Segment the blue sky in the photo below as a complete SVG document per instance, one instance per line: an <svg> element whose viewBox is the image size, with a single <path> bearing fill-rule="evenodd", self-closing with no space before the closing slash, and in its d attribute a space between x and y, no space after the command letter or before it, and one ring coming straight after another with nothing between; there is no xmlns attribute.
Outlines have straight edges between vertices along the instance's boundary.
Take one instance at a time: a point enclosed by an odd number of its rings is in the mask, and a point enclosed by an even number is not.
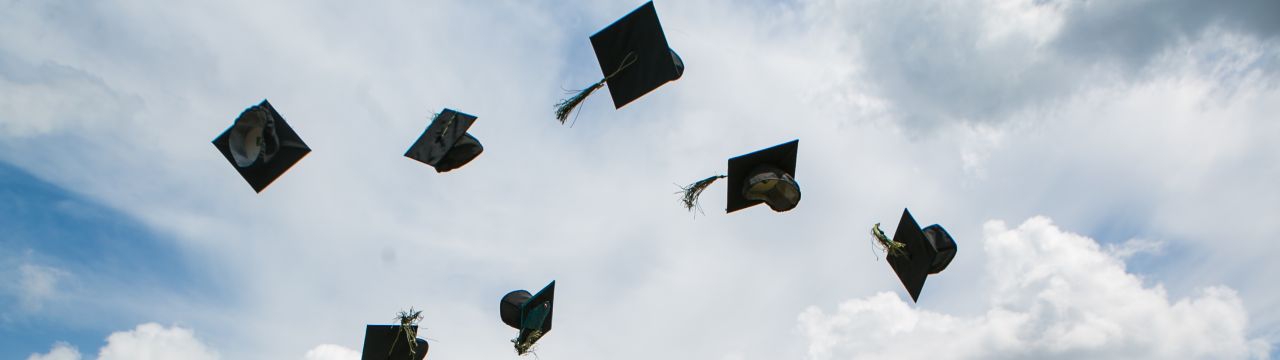
<svg viewBox="0 0 1280 360"><path fill-rule="evenodd" d="M0 357L22 359L357 359L365 324L385 323L409 306L423 309L433 358L515 357L494 305L504 292L557 282L556 326L537 349L541 358L843 359L932 357L867 334L940 338L952 358L1268 358L1280 339L1280 296L1266 276L1280 270L1270 255L1280 231L1280 151L1273 139L1280 133L1280 5L1272 1L921 1L657 2L668 40L687 65L685 76L616 111L602 92L585 102L573 128L555 122L552 107L565 93L600 80L588 37L640 2L281 2L0 1L0 304ZM707 212L694 217L679 206L675 187L723 171L726 158L801 138L797 177L806 196L795 210L778 214L761 207L723 215L724 184L712 185L701 203ZM240 111L267 98L315 151L262 193L254 193L209 143ZM888 266L871 252L867 231L876 222L892 229L904 206L923 224L941 223L959 241L959 254L947 270L929 279L919 303L910 303ZM485 145L485 153L464 168L442 174L400 155L442 107L480 116L470 132Z"/></svg>
<svg viewBox="0 0 1280 360"><path fill-rule="evenodd" d="M58 339L86 348L96 347L122 324L146 322L149 317L128 306L120 306L119 302L136 301L137 297L162 298L200 298L222 302L235 299L226 290L220 289L210 274L163 235L154 233L131 217L40 180L21 170L5 164L0 166L3 182L3 210L6 215L0 222L6 232L3 242L6 282L20 282L21 271L15 274L8 270L25 264L40 269L57 269L52 278L54 287L67 293L52 293L47 297L7 296L1 301L4 337L0 342L2 358L22 358L30 354L48 351L47 339Z"/></svg>

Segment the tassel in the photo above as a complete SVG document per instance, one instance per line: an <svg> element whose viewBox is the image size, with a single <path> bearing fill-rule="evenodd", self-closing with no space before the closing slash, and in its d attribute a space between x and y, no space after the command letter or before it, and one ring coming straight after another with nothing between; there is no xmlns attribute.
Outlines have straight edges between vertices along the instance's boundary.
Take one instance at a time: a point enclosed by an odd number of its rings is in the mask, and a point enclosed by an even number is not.
<svg viewBox="0 0 1280 360"><path fill-rule="evenodd" d="M889 239L879 227L880 223L876 223L872 228L871 233L882 249L887 255L887 257L909 257L906 251L905 245L906 244Z"/></svg>
<svg viewBox="0 0 1280 360"><path fill-rule="evenodd" d="M443 145L445 139L448 135L449 130L451 129L456 116L452 116L447 122L442 125L443 130L441 131L439 136L435 137L434 142L436 144ZM432 118L432 123L436 122L441 114L442 113L435 113Z"/></svg>
<svg viewBox="0 0 1280 360"><path fill-rule="evenodd" d="M411 326L415 325L422 317L420 310L416 312L412 307L407 311L400 311L396 318L400 323L400 328L397 335L394 339L387 356L390 357L393 353L400 334L404 334L406 339L411 358L416 357L417 344L416 339L416 333Z"/></svg>
<svg viewBox="0 0 1280 360"><path fill-rule="evenodd" d="M592 93L596 90L604 86L606 80L602 80L580 91L575 95L556 104L556 117L562 125L564 124L572 111Z"/></svg>
<svg viewBox="0 0 1280 360"><path fill-rule="evenodd" d="M534 341L527 341L523 343L518 342L518 338L511 340L514 344L517 354L522 356L528 353L534 353L536 358L536 352L534 352L535 347L534 345ZM532 330L527 338L528 339L536 339L541 338L542 334L541 330Z"/></svg>
<svg viewBox="0 0 1280 360"><path fill-rule="evenodd" d="M633 64L639 59L635 52L630 52L624 58L621 65L612 73L608 75L598 82L586 88L576 92L574 96L563 100L556 104L556 117L562 125L565 123L569 116L577 106L581 104L590 94L604 86L606 82L614 77Z"/></svg>
<svg viewBox="0 0 1280 360"><path fill-rule="evenodd" d="M699 181L685 187L681 187L683 195L682 201L683 205L687 210L692 211L698 206L697 202L700 195L704 190L716 180L727 177L724 175L715 175Z"/></svg>

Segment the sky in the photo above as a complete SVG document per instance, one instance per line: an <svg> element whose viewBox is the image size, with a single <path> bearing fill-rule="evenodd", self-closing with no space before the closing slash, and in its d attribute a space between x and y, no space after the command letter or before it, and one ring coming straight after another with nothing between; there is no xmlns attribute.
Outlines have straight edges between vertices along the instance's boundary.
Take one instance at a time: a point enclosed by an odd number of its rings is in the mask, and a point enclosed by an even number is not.
<svg viewBox="0 0 1280 360"><path fill-rule="evenodd" d="M1271 358L1280 355L1280 292L1266 279L1280 271L1274 239L1280 236L1280 122L1280 2L1268 0L1164 0L1080 1L1037 0L661 1L655 4L668 40L687 66L683 77L618 110L602 92L586 100L571 128L554 120L554 103L601 78L588 37L643 3L635 1L131 1L0 0L0 359L359 359L365 324L390 324L400 309L423 309L422 335L431 341L430 359L517 359L496 308L503 293L557 283L555 327L535 348L537 359L996 359ZM724 215L724 183L706 189L699 214L681 208L677 186L724 172L726 158L800 138L796 177L805 196L794 210L776 214L763 205ZM241 111L267 98L314 151L263 192L255 193L210 143ZM892 230L906 207L922 225L942 224L955 239L959 252L946 270L929 278L918 302L913 304L867 233L876 222ZM443 107L479 116L470 132L486 146L482 156L444 175L401 155Z"/></svg>

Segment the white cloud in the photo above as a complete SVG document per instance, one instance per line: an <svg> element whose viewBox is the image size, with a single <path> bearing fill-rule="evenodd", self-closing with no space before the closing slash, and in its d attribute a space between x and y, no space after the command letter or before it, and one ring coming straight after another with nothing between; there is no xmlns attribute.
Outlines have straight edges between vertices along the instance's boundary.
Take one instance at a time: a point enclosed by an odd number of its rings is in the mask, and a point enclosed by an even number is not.
<svg viewBox="0 0 1280 360"><path fill-rule="evenodd" d="M48 61L37 65L24 63L22 58L0 49L0 136L26 137L66 131L81 131L109 125L120 125L128 118L120 118L121 114L129 114L138 104L138 99L120 94L108 86L99 78L80 69Z"/></svg>
<svg viewBox="0 0 1280 360"><path fill-rule="evenodd" d="M1216 359L1266 358L1269 348L1267 342L1247 336L1247 313L1235 291L1219 286L1205 288L1193 297L1171 300L1161 285L1145 286L1141 278L1127 272L1121 258L1103 251L1094 240L1060 230L1046 218L1036 216L1012 230L998 220L986 223L983 247L987 262L986 280L967 279L971 282L992 281L994 292L973 295L986 298L990 307L978 316L951 315L911 306L890 292L843 302L835 313L828 314L812 306L798 317L809 344L809 356L814 359L881 358L990 359L1006 358L1121 359L1145 358ZM923 299L929 303L928 288ZM951 276L947 281L963 280Z"/></svg>
<svg viewBox="0 0 1280 360"><path fill-rule="evenodd" d="M195 338L192 331L176 327L167 329L157 324L149 323L140 325L135 330L115 333L108 337L108 345L101 349L98 360L122 359L139 360L153 359L174 360L211 360L219 358L216 353ZM360 352L339 345L329 344L321 344L305 353L303 360L359 360L361 356ZM57 342L47 354L31 354L26 360L82 360L80 352L73 346L64 342Z"/></svg>
<svg viewBox="0 0 1280 360"><path fill-rule="evenodd" d="M217 353L198 340L192 330L176 326L167 327L154 323L147 323L136 326L135 330L112 333L107 339L107 345L100 349L97 360L215 360L219 358Z"/></svg>
<svg viewBox="0 0 1280 360"><path fill-rule="evenodd" d="M66 343L60 342L55 344L49 352L44 354L33 354L28 357L27 360L81 360L81 355L76 348Z"/></svg>
<svg viewBox="0 0 1280 360"><path fill-rule="evenodd" d="M1152 254L1159 254L1164 250L1165 242L1147 239L1138 238L1134 238L1118 244L1107 244L1105 248L1107 253L1121 259L1125 259L1137 254L1147 253Z"/></svg>
<svg viewBox="0 0 1280 360"><path fill-rule="evenodd" d="M58 295L58 286L60 279L69 276L67 272L53 267L24 263L19 268L20 277L18 283L19 297L23 308L29 311L37 311L42 309L44 302Z"/></svg>
<svg viewBox="0 0 1280 360"><path fill-rule="evenodd" d="M303 358L306 360L359 360L361 356L360 352L339 345L327 344L322 344L308 351Z"/></svg>
<svg viewBox="0 0 1280 360"><path fill-rule="evenodd" d="M99 350L97 360L219 360L217 353L198 340L192 330L176 326L167 327L154 323L139 324L134 330L116 332L109 335L106 340L107 344ZM47 354L32 354L27 360L79 360L83 357L76 348L66 343L57 342Z"/></svg>

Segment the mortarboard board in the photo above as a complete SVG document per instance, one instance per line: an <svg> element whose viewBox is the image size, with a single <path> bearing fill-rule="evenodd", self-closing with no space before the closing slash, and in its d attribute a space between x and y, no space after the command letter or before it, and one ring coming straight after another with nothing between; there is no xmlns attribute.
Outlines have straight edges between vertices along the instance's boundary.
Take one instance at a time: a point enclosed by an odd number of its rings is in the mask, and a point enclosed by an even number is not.
<svg viewBox="0 0 1280 360"><path fill-rule="evenodd" d="M543 336L551 330L552 324L552 313L554 302L555 281L553 281L536 294L531 296L527 290L516 290L505 295L500 302L500 316L504 323L519 330L518 337L512 340L518 354L523 355Z"/></svg>
<svg viewBox="0 0 1280 360"><path fill-rule="evenodd" d="M616 108L620 108L659 87L667 82L675 80L682 76L683 62L669 46L657 15L655 5L651 0L591 37L592 45L603 73L607 76L606 81ZM608 78L614 71L618 74Z"/></svg>
<svg viewBox="0 0 1280 360"><path fill-rule="evenodd" d="M441 113L437 114L424 132L411 146L406 152L405 156L432 166L439 172L446 172L465 165L483 152L483 147L476 138L466 132L478 117L448 109L444 109Z"/></svg>
<svg viewBox="0 0 1280 360"><path fill-rule="evenodd" d="M406 333L401 325L367 325L361 360L421 360L425 358L429 349L428 343L422 339ZM411 339L416 347L412 353L407 345ZM418 326L409 324L408 328L416 334Z"/></svg>
<svg viewBox="0 0 1280 360"><path fill-rule="evenodd" d="M258 105L253 106L242 112L233 125L213 140L213 144L235 168L256 192L260 192L311 151L308 147L266 99Z"/></svg>
<svg viewBox="0 0 1280 360"><path fill-rule="evenodd" d="M728 187L726 203L726 214L762 203L768 204L773 211L782 212L793 209L801 199L800 188L794 177L798 152L798 139L751 153L728 159L728 175L717 175L702 180L683 188L683 202L686 208L693 210L696 206L697 198L704 189L717 179L728 178Z"/></svg>
<svg viewBox="0 0 1280 360"><path fill-rule="evenodd" d="M564 123L572 109L593 92L607 83L616 109L620 108L670 81L674 81L682 76L684 69L683 61L669 46L657 15L655 5L650 1L593 35L590 39L604 78L576 95L557 104L557 118Z"/></svg>
<svg viewBox="0 0 1280 360"><path fill-rule="evenodd" d="M882 243L897 243L902 245L884 245L888 247L896 247L902 250L888 250L887 260L915 302L916 301L928 275L939 273L947 267L956 254L956 242L941 226L934 224L922 230L906 208L904 211L892 240L880 239ZM874 235L878 230L878 224L873 230Z"/></svg>

